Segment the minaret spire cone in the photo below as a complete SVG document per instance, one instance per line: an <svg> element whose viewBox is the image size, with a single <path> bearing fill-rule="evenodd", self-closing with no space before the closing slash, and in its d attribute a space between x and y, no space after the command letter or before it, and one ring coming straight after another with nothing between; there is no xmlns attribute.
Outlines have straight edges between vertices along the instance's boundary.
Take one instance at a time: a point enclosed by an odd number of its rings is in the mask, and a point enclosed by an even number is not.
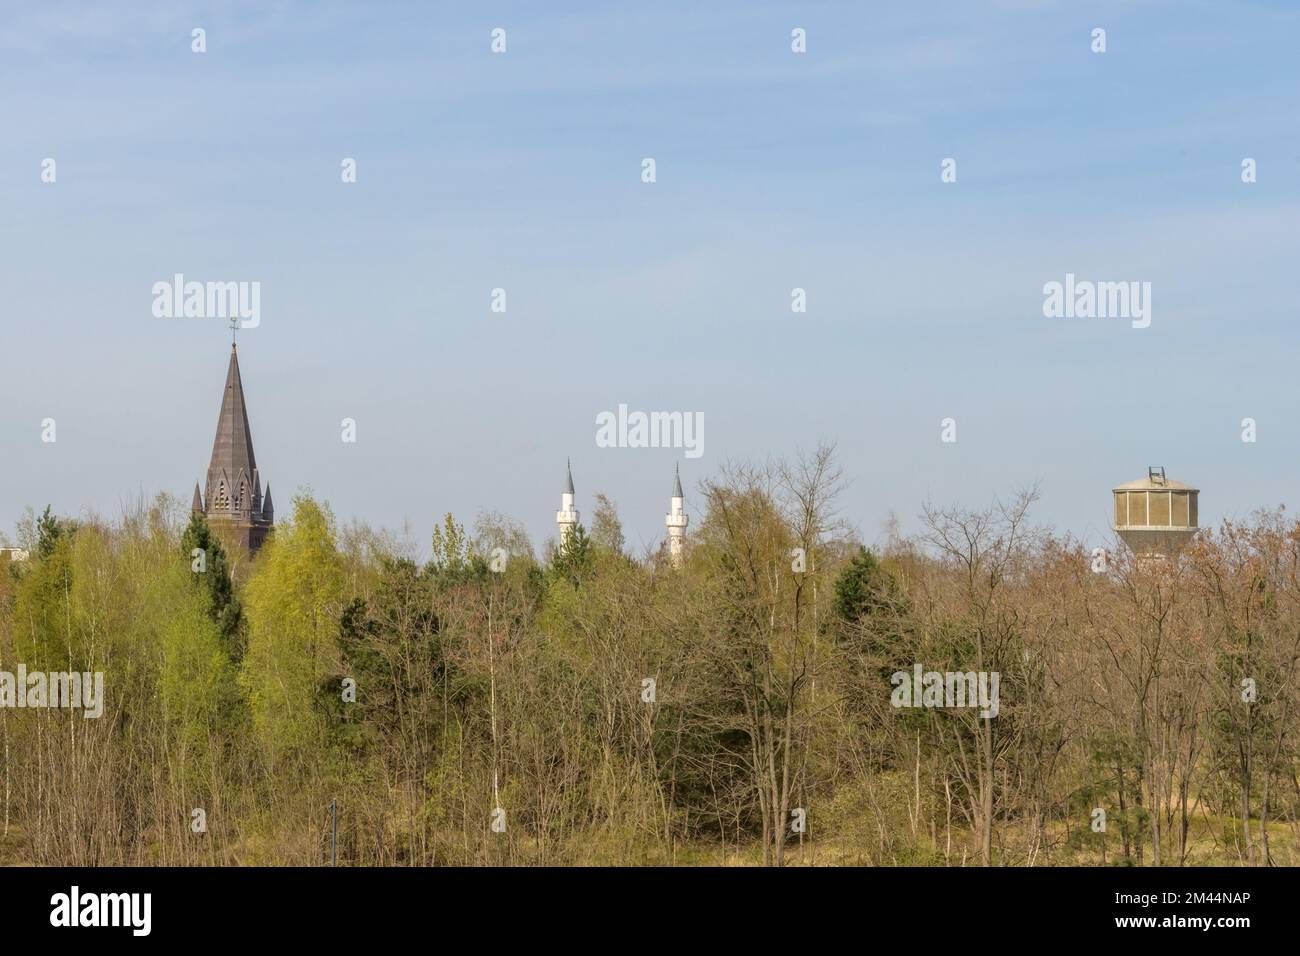
<svg viewBox="0 0 1300 956"><path fill-rule="evenodd" d="M689 519L684 509L684 497L681 486L679 465L676 467L673 491L670 501L670 509L666 517L670 560L674 567L681 567L684 554L684 535Z"/></svg>
<svg viewBox="0 0 1300 956"><path fill-rule="evenodd" d="M575 507L575 493L570 461L566 458L566 479L561 498L561 508L556 514L556 521L559 534L560 545L562 548L579 522L580 516Z"/></svg>

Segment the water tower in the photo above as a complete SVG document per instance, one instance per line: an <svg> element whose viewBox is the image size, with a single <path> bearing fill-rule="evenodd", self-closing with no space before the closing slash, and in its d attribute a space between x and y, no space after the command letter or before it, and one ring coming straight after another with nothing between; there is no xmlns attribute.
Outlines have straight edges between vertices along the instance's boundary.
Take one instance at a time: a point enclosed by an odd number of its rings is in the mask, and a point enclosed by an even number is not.
<svg viewBox="0 0 1300 956"><path fill-rule="evenodd" d="M1163 467L1149 467L1147 478L1122 484L1114 489L1114 529L1138 559L1167 559L1175 557L1198 531L1198 489L1166 478Z"/></svg>

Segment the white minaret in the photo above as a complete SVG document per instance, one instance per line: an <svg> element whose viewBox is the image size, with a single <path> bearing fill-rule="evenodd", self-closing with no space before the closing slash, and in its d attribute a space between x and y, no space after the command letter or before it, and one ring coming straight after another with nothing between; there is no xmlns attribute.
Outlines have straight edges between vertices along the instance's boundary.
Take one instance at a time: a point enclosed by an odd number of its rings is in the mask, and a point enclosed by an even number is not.
<svg viewBox="0 0 1300 956"><path fill-rule="evenodd" d="M562 494L561 510L556 513L556 521L559 532L559 543L562 548L578 522L580 516L574 506L575 500L575 494L570 464L566 461L566 468L567 472L565 488Z"/></svg>
<svg viewBox="0 0 1300 956"><path fill-rule="evenodd" d="M670 559L674 567L681 567L684 545L684 535L689 519L684 510L684 498L678 472L675 478L674 490L670 502L670 511L666 517L666 523L669 539Z"/></svg>

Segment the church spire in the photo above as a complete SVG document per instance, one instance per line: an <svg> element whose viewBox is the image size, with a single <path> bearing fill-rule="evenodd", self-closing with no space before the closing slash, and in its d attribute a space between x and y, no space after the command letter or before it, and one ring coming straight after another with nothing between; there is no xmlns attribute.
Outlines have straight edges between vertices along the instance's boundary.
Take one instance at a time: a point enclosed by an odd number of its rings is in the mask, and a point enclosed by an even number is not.
<svg viewBox="0 0 1300 956"><path fill-rule="evenodd" d="M257 469L236 347L232 340L231 353L207 478L204 513L211 519L229 524L234 528L241 543L251 551L256 551L264 539L270 524L270 513L261 497L260 476Z"/></svg>
<svg viewBox="0 0 1300 956"><path fill-rule="evenodd" d="M236 347L233 341L209 470L210 480L214 469L226 468L231 480L235 479L238 471L243 470L251 482L252 473L256 466Z"/></svg>

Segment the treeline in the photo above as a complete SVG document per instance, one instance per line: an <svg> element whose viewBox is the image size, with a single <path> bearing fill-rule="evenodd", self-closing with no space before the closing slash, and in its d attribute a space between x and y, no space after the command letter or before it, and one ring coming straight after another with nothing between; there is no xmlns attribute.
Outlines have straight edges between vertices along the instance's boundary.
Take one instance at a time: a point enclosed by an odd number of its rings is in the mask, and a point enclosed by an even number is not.
<svg viewBox="0 0 1300 956"><path fill-rule="evenodd" d="M600 498L592 526L537 559L518 524L489 514L467 529L449 515L434 532L432 561L417 564L406 545L361 526L340 527L326 505L301 495L254 561L227 549L205 522L166 496L113 522L35 517L18 530L31 559L0 568L0 670L104 672L105 701L98 720L69 709L0 707L0 864L322 864L330 861L331 803L338 807L338 862L347 865L529 864L1258 865L1300 863L1296 744L1300 639L1300 525L1279 511L1202 532L1176 563L1135 564L1119 548L1102 557L1031 523L1032 492L982 509L926 509L923 534L866 550L836 516L843 483L829 447L788 462L727 466L699 488L682 566L664 552L628 556L613 504ZM918 664L923 672L998 675L996 717L973 706L895 706Z"/></svg>

